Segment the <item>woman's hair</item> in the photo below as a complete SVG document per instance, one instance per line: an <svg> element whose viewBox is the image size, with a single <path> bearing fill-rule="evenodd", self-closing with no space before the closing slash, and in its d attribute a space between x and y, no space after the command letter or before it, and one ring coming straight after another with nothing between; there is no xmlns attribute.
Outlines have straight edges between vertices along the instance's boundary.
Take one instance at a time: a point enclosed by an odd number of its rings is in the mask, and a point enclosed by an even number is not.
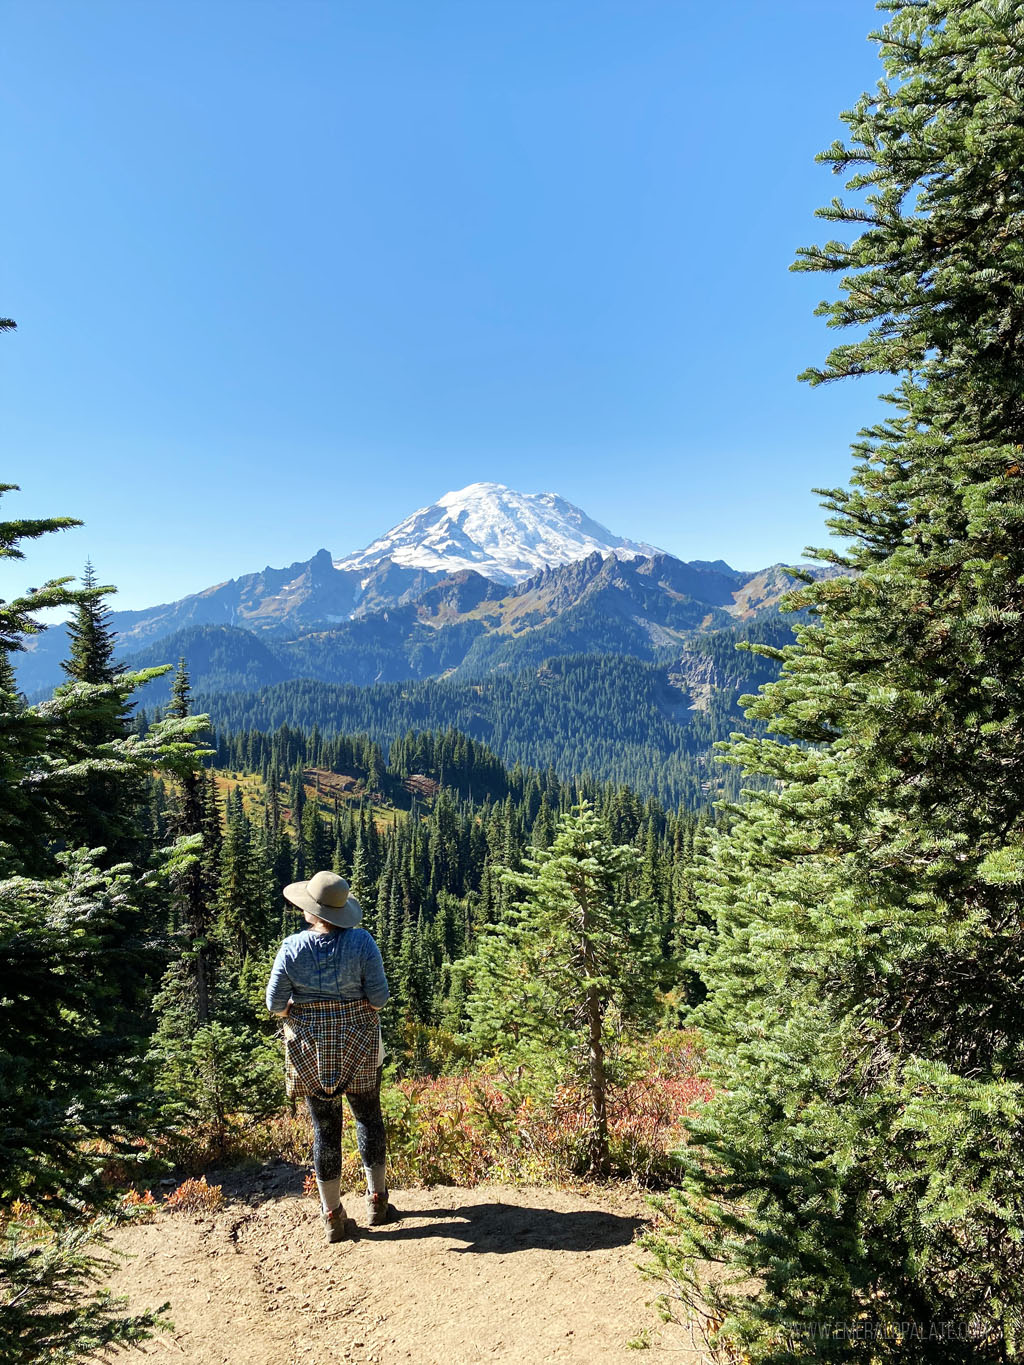
<svg viewBox="0 0 1024 1365"><path fill-rule="evenodd" d="M310 912L304 910L303 915L308 924L312 926L321 925L330 930L337 930L340 926L334 925Z"/></svg>

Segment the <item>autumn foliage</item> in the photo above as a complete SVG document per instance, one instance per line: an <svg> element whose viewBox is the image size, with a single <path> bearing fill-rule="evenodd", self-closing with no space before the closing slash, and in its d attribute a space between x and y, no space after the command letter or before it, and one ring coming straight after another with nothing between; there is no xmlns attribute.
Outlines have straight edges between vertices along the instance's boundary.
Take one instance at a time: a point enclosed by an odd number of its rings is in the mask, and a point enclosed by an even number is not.
<svg viewBox="0 0 1024 1365"><path fill-rule="evenodd" d="M197 1178L188 1178L168 1196L165 1202L165 1208L172 1211L190 1213L208 1213L218 1211L225 1204L221 1185L208 1186L205 1175Z"/></svg>
<svg viewBox="0 0 1024 1365"><path fill-rule="evenodd" d="M584 1087L562 1084L545 1091L526 1076L476 1067L454 1074L385 1080L382 1095L389 1146L389 1178L394 1186L447 1183L470 1186L489 1179L563 1182L577 1179L587 1174L588 1095ZM645 1042L630 1058L630 1076L609 1092L609 1133L613 1175L645 1185L660 1185L671 1179L676 1166L673 1154L685 1139L683 1120L711 1097L711 1086L699 1075L699 1051L693 1034L666 1031ZM266 1119L246 1121L244 1115L233 1116L228 1160L264 1160L276 1157L303 1165L309 1163L311 1132L304 1105ZM346 1121L343 1137L343 1179L353 1187L363 1180L352 1121ZM176 1143L175 1154L185 1167L199 1172L213 1154L201 1131L193 1132L191 1149ZM182 1191L200 1183L186 1180Z"/></svg>

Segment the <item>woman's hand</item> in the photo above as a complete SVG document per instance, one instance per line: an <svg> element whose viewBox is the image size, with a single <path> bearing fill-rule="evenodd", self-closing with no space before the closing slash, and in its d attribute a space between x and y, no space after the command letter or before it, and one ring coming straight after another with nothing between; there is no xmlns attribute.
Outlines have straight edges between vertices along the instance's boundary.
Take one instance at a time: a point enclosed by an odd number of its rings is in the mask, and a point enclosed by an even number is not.
<svg viewBox="0 0 1024 1365"><path fill-rule="evenodd" d="M288 1016L289 1014L292 1001L290 999L283 1010L274 1012L275 1017L284 1018Z"/></svg>

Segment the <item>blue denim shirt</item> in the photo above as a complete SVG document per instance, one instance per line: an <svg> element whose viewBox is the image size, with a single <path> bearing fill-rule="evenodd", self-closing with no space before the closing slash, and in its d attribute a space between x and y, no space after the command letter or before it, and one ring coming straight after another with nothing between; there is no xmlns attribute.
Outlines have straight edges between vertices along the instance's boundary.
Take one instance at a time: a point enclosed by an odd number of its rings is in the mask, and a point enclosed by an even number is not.
<svg viewBox="0 0 1024 1365"><path fill-rule="evenodd" d="M296 1002L337 999L348 1000L366 999L378 1009L389 999L389 990L379 949L371 935L359 926L320 934L307 929L286 938L277 953L266 991L267 1009L275 1013L283 1011L290 998Z"/></svg>

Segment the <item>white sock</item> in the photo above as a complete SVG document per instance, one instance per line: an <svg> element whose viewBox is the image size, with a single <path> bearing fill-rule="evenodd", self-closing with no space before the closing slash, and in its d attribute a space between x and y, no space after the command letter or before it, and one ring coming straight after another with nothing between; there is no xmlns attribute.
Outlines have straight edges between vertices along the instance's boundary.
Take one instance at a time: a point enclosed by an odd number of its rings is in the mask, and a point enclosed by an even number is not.
<svg viewBox="0 0 1024 1365"><path fill-rule="evenodd" d="M321 1201L322 1208L325 1213L335 1211L341 1204L341 1178L322 1182L318 1177L316 1181Z"/></svg>
<svg viewBox="0 0 1024 1365"><path fill-rule="evenodd" d="M368 1193L386 1192L386 1169L385 1162L364 1168L367 1182Z"/></svg>

